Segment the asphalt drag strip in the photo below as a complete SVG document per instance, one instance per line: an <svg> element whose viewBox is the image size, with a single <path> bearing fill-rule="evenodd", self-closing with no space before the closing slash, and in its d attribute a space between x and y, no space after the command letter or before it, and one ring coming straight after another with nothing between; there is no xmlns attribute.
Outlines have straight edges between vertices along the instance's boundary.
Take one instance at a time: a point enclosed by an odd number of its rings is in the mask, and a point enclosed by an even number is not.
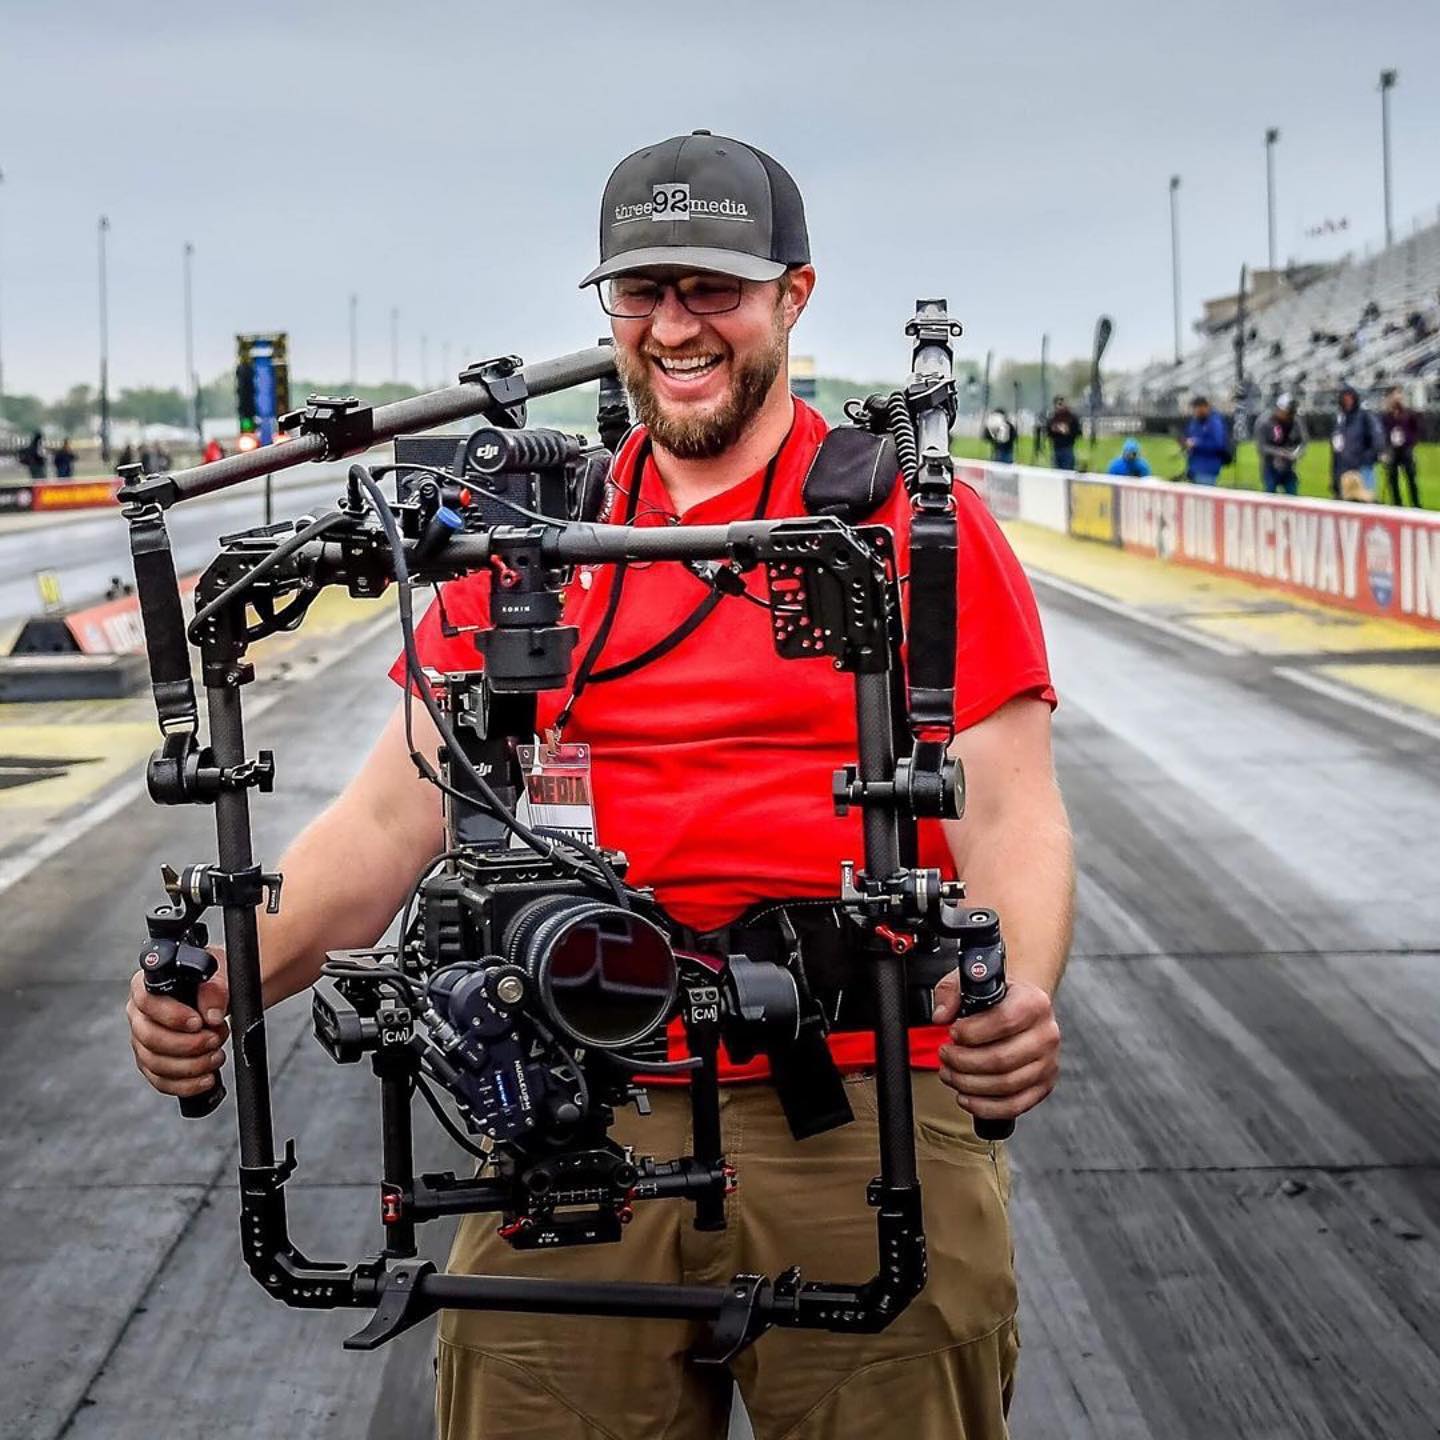
<svg viewBox="0 0 1440 1440"><path fill-rule="evenodd" d="M1411 729L1293 685L1262 655L1227 655L1043 586L1046 631L1063 706L1057 716L1057 761L1076 836L1080 875L1076 945L1060 1000L1065 1065L1056 1095L1017 1127L1013 1213L1022 1290L1022 1359L1013 1426L1016 1437L1387 1436L1433 1436L1440 1399L1440 1149L1440 900L1434 881L1440 745Z"/></svg>
<svg viewBox="0 0 1440 1440"><path fill-rule="evenodd" d="M1440 742L1287 680L1265 656L1217 651L1053 588L1040 590L1058 689L1057 755L1082 869L1075 954L1060 999L1066 1058L1059 1091L1016 1128L1014 1207L1024 1342L1013 1426L1016 1439L1433 1436L1440 1407L1440 898L1434 885ZM233 1109L191 1124L139 1080L128 1047L122 1003L161 864L212 856L209 813L161 810L137 797L39 863L0 898L0 1166L8 1224L0 1232L0 1332L7 1336L0 1435L14 1440L296 1436L400 1440L429 1433L431 1324L373 1356L340 1349L363 1315L289 1310L272 1302L241 1267L235 1228ZM271 1013L277 1137L297 1136L300 1170L288 1190L295 1241L316 1259L351 1258L375 1246L378 1131L375 1085L366 1067L335 1067L308 1036L308 1004L300 997ZM249 745L277 751L276 792L256 799L257 854L268 862L355 770L395 699L382 674L397 646L391 631L371 636L317 679L300 679L250 725ZM419 1168L455 1165L423 1119L416 1127Z"/></svg>

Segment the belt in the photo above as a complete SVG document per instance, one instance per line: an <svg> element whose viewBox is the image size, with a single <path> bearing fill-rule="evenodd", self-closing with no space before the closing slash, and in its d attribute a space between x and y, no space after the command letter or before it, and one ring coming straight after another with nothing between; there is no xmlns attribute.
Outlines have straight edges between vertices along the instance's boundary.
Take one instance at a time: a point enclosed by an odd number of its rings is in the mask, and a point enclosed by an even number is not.
<svg viewBox="0 0 1440 1440"><path fill-rule="evenodd" d="M791 971L832 1032L873 1030L875 1019L869 960L859 945L857 930L834 901L799 900L783 902L762 902L730 925L706 932L675 926L676 947L718 957L741 953L752 961L778 964ZM906 956L906 1022L913 1028L932 1024L934 987L957 967L955 944L941 940L928 950L915 949Z"/></svg>

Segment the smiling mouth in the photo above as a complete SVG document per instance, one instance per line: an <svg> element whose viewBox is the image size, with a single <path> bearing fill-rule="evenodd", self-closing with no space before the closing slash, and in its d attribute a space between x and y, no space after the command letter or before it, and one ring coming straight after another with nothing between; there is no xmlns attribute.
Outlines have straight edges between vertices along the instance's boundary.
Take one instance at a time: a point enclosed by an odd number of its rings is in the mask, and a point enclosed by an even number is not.
<svg viewBox="0 0 1440 1440"><path fill-rule="evenodd" d="M677 357L658 356L652 353L647 358L668 377L685 380L695 379L709 373L721 363L722 357L717 354Z"/></svg>

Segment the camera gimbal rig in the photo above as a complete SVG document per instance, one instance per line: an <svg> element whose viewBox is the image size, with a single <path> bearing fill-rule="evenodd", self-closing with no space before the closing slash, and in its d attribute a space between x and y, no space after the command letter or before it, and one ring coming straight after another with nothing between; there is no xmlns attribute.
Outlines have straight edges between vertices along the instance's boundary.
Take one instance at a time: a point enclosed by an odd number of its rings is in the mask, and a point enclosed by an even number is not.
<svg viewBox="0 0 1440 1440"><path fill-rule="evenodd" d="M722 1363L772 1325L865 1332L886 1327L924 1286L927 1270L908 1071L905 957L945 937L959 956L964 1008L981 1009L1004 998L1003 946L993 912L963 908L963 887L915 864L917 818L957 816L963 783L936 732L953 723L954 611L925 616L933 638L912 637L908 684L899 662L903 628L891 532L822 515L659 530L545 517L468 528L431 484L428 505L386 501L364 467L352 466L347 493L330 515L229 536L196 587L196 611L187 631L165 524L170 505L307 460L340 460L400 434L479 414L513 438L527 466L558 461L565 437L522 430L526 398L613 375L613 354L605 345L526 368L513 356L468 368L456 386L371 411L355 400L317 397L283 424L297 439L170 475L121 474L162 744L147 769L151 797L160 803L214 805L218 863L165 872L172 905L154 910L141 963L149 986L190 1002L213 965L201 916L217 905L223 913L234 1048L243 1255L254 1277L292 1307L374 1309L347 1347L372 1349L443 1307L691 1319L710 1326L700 1357ZM558 623L557 583L574 565L664 560L767 573L775 647L786 658L825 658L855 676L859 763L835 776L836 807L863 810L863 867L846 867L839 903L872 979L881 1171L866 1193L877 1214L877 1273L861 1283L805 1283L794 1268L776 1277L737 1275L727 1287L600 1283L442 1273L416 1256L415 1225L444 1214L496 1210L518 1245L616 1239L630 1203L669 1195L692 1200L698 1227L723 1226L723 1197L734 1180L721 1151L715 1056L722 1016L764 1024L767 1004L785 996L738 956L731 980L681 963L669 993L688 1030L696 1155L669 1162L638 1159L604 1139L614 1104L643 1097L633 1082L648 1063L619 1044L609 1070L542 1030L563 1062L543 1074L528 1061L521 1012L539 990L587 983L555 969L555 908L613 894L629 933L647 925L648 892L623 885L623 858L528 832L531 851L460 848L422 898L423 917L392 952L337 952L316 991L316 1033L337 1061L371 1053L382 1091L384 1250L350 1265L310 1261L289 1238L284 1188L297 1163L292 1140L277 1159L272 1126L256 907L279 908L281 877L263 871L253 857L248 792L273 787L272 756L246 757L240 692L255 674L245 655L251 641L297 624L325 585L367 598L398 582L411 678L441 730L451 835L466 818L521 833L505 802L516 794L513 741L534 736L535 690L564 682L574 635ZM956 556L949 433L954 416L951 340L959 331L941 301L921 301L907 331L915 340L912 382L902 396L874 397L860 410L872 430L892 427L912 502L911 584L954 597ZM483 673L447 677L444 715L421 678L410 611L410 583L447 581L487 565L521 580L496 609ZM489 1137L494 1174L414 1176L410 1104L425 1072L446 1080L472 1130ZM496 895L525 898L530 884L542 895L529 919L509 921L509 962L486 927ZM482 938L486 963L454 962L454 937L467 925ZM199 647L209 744L202 744L188 645ZM180 1105L185 1114L208 1114L225 1094L216 1088ZM897 720L904 718L915 740L897 755ZM468 884L465 915L453 899Z"/></svg>

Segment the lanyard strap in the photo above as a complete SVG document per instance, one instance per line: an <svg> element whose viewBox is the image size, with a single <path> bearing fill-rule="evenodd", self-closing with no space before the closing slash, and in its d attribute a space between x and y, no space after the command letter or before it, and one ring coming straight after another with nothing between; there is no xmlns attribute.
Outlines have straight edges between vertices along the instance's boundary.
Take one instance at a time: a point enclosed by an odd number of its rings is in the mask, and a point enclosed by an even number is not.
<svg viewBox="0 0 1440 1440"><path fill-rule="evenodd" d="M554 728L557 736L561 733L581 695L589 685L622 679L659 660L674 650L699 628L725 598L723 592L713 588L675 628L636 656L601 669L595 667L612 631L619 607L621 594L629 565L628 561L617 564L606 609L599 625L577 668L571 691L557 717ZM631 524L636 516L645 467L651 458L652 448L648 434L639 448L632 472L624 523ZM780 458L790 437L788 433L767 465L760 493L752 519L762 519L768 507Z"/></svg>

